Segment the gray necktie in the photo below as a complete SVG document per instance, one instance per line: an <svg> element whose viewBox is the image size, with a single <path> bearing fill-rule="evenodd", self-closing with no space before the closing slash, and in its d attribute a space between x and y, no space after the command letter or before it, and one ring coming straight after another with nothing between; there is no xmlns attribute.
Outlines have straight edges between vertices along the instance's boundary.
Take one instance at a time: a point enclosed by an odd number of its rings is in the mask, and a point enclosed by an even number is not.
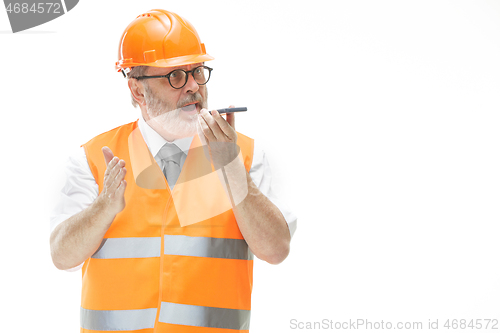
<svg viewBox="0 0 500 333"><path fill-rule="evenodd" d="M181 149L174 144L170 143L166 143L160 150L157 155L157 162L162 166L163 164L163 172L167 180L171 189L175 184L179 176L181 169L180 163L182 154L184 154ZM162 161L161 165L158 160Z"/></svg>

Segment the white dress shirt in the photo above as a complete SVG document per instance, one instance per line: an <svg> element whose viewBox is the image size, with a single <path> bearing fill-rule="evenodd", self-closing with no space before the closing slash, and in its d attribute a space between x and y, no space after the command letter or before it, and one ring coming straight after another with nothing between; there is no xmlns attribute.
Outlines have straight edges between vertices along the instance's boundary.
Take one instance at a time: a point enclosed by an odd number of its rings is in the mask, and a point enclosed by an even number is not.
<svg viewBox="0 0 500 333"><path fill-rule="evenodd" d="M84 148L80 147L74 155L69 157L65 168L66 174L66 181L64 186L61 190L59 201L53 210L50 219L50 231L51 233L59 224L88 207L97 197L99 193L98 186L89 167ZM254 183L259 189L272 203L276 205L283 215L288 225L292 237L294 233L297 225L297 218L289 208L283 203L277 200L272 189L272 181L271 171L263 150L262 149L259 142L255 139L254 144L254 152L253 159L249 174ZM159 151L167 141L156 132L145 122L141 116L138 122L139 129L153 157L156 156ZM172 141L187 155L193 137ZM78 266L66 271L77 271L82 267L83 263Z"/></svg>

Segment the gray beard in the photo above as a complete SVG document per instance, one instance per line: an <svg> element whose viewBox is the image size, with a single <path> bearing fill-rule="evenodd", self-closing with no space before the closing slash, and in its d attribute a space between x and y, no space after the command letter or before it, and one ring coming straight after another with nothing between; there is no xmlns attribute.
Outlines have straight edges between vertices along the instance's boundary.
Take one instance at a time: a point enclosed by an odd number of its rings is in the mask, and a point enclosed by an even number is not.
<svg viewBox="0 0 500 333"><path fill-rule="evenodd" d="M149 88L146 84L145 91L145 97L147 113L150 119L148 122L152 128L156 130L160 135L165 134L171 137L183 138L184 137L194 136L197 132L198 120L198 114L189 115L187 120L180 116L182 106L191 102L199 102L200 108L207 108L207 101L202 98L201 94L197 92L180 101L177 105L174 105L157 97Z"/></svg>

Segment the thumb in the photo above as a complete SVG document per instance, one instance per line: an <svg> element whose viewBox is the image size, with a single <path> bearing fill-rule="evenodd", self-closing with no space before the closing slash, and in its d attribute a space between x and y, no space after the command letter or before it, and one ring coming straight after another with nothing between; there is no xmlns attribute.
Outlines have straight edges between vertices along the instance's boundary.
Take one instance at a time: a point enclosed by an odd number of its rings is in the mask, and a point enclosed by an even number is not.
<svg viewBox="0 0 500 333"><path fill-rule="evenodd" d="M105 146L101 148L104 156L106 167L112 159L113 159L114 155L110 148L106 146Z"/></svg>

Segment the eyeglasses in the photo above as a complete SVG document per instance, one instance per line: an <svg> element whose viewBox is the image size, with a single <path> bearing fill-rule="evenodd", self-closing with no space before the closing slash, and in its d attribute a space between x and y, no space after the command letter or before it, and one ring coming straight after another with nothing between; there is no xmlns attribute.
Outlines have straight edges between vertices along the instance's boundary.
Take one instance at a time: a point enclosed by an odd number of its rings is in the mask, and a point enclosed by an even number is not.
<svg viewBox="0 0 500 333"><path fill-rule="evenodd" d="M153 76L142 76L134 78L140 80L144 79L157 78L167 78L171 86L175 89L179 89L183 88L186 84L188 80L188 75L191 73L193 77L197 84L202 85L206 84L209 80L211 74L212 68L205 66L200 66L188 71L182 69L178 69L171 72L165 75Z"/></svg>

